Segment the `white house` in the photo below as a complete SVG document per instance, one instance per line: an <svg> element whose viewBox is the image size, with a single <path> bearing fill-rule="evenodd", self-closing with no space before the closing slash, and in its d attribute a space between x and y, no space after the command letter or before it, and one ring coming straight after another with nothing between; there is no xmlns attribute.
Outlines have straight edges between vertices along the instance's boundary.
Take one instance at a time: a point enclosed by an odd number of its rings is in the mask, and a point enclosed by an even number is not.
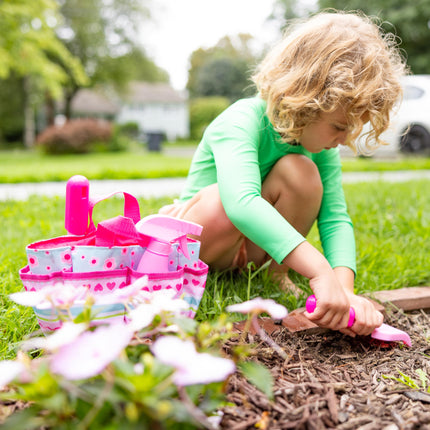
<svg viewBox="0 0 430 430"><path fill-rule="evenodd" d="M72 103L72 111L75 116L99 116L114 120L120 124L131 122L137 123L141 132L146 133L160 133L165 134L168 140L174 140L178 138L187 138L189 134L189 112L186 94L173 89L169 84L161 83L132 82L127 93L110 97L105 94L101 94L89 89L83 89L78 92Z"/></svg>

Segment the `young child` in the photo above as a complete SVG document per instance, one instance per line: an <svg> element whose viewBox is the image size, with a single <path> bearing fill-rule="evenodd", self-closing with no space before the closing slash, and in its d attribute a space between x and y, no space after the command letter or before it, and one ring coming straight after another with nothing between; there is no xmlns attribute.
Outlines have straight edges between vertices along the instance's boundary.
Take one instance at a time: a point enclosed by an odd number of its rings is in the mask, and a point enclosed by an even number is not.
<svg viewBox="0 0 430 430"><path fill-rule="evenodd" d="M356 13L318 13L307 21L291 27L281 42L271 50L258 68L253 78L258 90L257 97L237 101L211 123L196 151L184 190L178 202L162 209L161 213L185 219L202 225L201 258L213 268L222 269L246 266L250 260L260 265L272 257L271 271L286 285L290 282L287 273L290 268L308 278L317 300L316 311L307 317L322 326L339 330L352 336L369 334L382 323L383 317L368 300L353 294L356 266L353 227L347 212L341 181L341 167L337 145L347 145L355 149L354 142L366 122L370 121L372 130L367 138L367 150L381 145L379 135L388 128L390 111L401 95L400 79L406 70L391 36L383 36L371 20ZM318 224L324 256L305 239L315 220ZM355 324L347 330L350 305L354 307L356 314Z"/></svg>

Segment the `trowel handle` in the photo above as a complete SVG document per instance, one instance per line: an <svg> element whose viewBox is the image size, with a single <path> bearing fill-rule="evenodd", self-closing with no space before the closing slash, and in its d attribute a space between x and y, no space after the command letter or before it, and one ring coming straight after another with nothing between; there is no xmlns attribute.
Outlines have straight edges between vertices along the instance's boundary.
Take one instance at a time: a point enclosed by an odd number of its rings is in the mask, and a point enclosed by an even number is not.
<svg viewBox="0 0 430 430"><path fill-rule="evenodd" d="M306 303L306 310L308 313L312 313L315 311L316 307L316 299L315 295L312 295L307 298ZM355 313L354 308L350 307L350 314L347 327L350 327L354 324L355 320Z"/></svg>

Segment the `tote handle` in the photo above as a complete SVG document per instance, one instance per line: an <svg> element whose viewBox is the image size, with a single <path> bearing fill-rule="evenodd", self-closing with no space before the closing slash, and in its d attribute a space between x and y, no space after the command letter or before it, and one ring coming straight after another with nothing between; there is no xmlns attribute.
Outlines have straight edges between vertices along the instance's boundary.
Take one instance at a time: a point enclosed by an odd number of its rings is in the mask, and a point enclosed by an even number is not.
<svg viewBox="0 0 430 430"><path fill-rule="evenodd" d="M141 220L139 203L136 198L132 195L126 192L121 191L117 191L108 195L99 197L94 197L89 199L89 224L87 234L95 231L96 229L92 216L94 207L96 204L113 196L122 193L124 196L124 216L133 220L134 224L135 224Z"/></svg>

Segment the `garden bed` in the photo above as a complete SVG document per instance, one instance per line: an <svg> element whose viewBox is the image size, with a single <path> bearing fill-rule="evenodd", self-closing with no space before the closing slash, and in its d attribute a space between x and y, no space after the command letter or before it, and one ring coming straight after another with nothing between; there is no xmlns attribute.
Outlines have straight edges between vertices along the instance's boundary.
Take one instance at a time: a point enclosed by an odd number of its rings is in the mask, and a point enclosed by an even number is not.
<svg viewBox="0 0 430 430"><path fill-rule="evenodd" d="M408 348L396 343L389 344L366 337L351 338L336 332L313 334L307 331L292 333L281 326L270 335L288 354L287 360L283 359L256 336L249 333L248 341L255 344L254 354L252 358L267 366L273 375L274 382L274 402L270 400L237 373L230 378L228 389L228 400L235 405L224 408L221 428L230 430L261 429L324 429L328 428L369 430L374 429L430 429L430 395L427 391L430 383L425 377L430 376L430 316L423 311L407 314L398 311L391 313L386 322L410 333L413 347ZM405 379L410 378L408 385L392 378ZM238 340L232 340L227 345L227 349L231 348Z"/></svg>

